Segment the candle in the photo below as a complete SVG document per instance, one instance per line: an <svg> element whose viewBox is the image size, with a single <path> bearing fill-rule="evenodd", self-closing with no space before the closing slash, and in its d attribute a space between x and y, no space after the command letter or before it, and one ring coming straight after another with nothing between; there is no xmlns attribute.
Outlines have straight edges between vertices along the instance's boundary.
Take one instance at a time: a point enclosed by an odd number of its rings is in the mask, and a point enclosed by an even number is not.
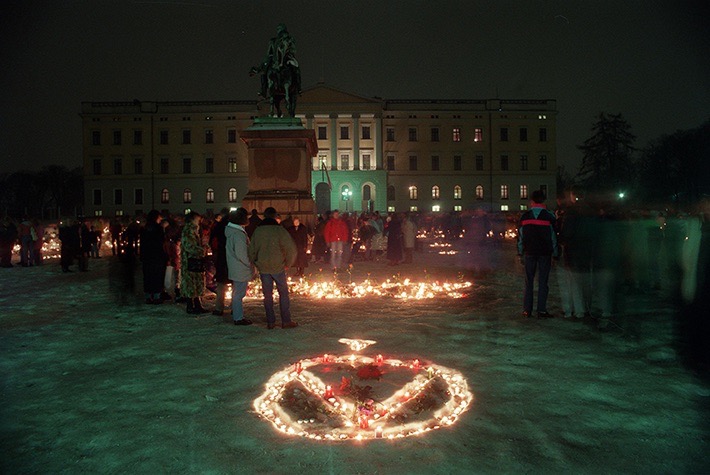
<svg viewBox="0 0 710 475"><path fill-rule="evenodd" d="M329 384L326 388L324 396L325 399L330 399L334 396L332 387Z"/></svg>
<svg viewBox="0 0 710 475"><path fill-rule="evenodd" d="M382 426L378 426L375 430L375 437L378 438L382 438L383 436L383 430Z"/></svg>
<svg viewBox="0 0 710 475"><path fill-rule="evenodd" d="M359 418L360 426L361 429L366 429L369 427L369 423L368 418L366 414L361 414Z"/></svg>
<svg viewBox="0 0 710 475"><path fill-rule="evenodd" d="M377 365L382 365L384 361L383 356L380 354L378 354L376 358L376 361Z"/></svg>

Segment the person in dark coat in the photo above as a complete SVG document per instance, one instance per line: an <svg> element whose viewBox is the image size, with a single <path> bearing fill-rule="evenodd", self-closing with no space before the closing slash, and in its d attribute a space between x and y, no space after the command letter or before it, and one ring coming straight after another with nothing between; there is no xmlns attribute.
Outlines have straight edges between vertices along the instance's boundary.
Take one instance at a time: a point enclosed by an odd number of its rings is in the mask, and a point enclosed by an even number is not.
<svg viewBox="0 0 710 475"><path fill-rule="evenodd" d="M328 249L328 247L325 241L324 231L327 221L324 217L319 215L317 221L314 233L314 237L311 255L312 255L314 262L326 261L326 256Z"/></svg>
<svg viewBox="0 0 710 475"><path fill-rule="evenodd" d="M152 210L148 215L145 228L142 230L140 238L140 255L143 271L143 284L146 304L162 304L163 300L161 295L164 289L164 283L165 271L167 263L167 255L165 251L165 243L164 230L161 225L162 217L157 210Z"/></svg>
<svg viewBox="0 0 710 475"><path fill-rule="evenodd" d="M72 272L69 267L74 263L74 259L80 254L80 225L71 219L68 219L65 224L59 228L59 238L61 242L61 249L60 247L61 256L60 262L63 273Z"/></svg>
<svg viewBox="0 0 710 475"><path fill-rule="evenodd" d="M251 238L253 234L257 227L261 224L262 220L259 216L257 209L252 209L248 224L245 229L249 238Z"/></svg>
<svg viewBox="0 0 710 475"><path fill-rule="evenodd" d="M80 228L80 251L78 255L79 263L79 271L86 272L88 271L89 259L92 247L92 241L95 239L93 233L90 228L90 223L87 221L82 221Z"/></svg>
<svg viewBox="0 0 710 475"><path fill-rule="evenodd" d="M209 241L215 268L214 280L216 283L216 287L215 291L216 295L215 307L212 313L218 316L222 316L224 312L225 292L229 282L226 252L226 237L225 232L228 222L228 216L229 210L225 207L216 217L210 232L210 236Z"/></svg>
<svg viewBox="0 0 710 475"><path fill-rule="evenodd" d="M5 216L0 224L0 267L8 268L13 266L11 262L12 250L17 239L17 228L8 216Z"/></svg>
<svg viewBox="0 0 710 475"><path fill-rule="evenodd" d="M387 258L389 262L388 265L394 266L400 263L403 258L403 246L401 222L398 214L394 213L391 217L390 221L385 232L387 236Z"/></svg>
<svg viewBox="0 0 710 475"><path fill-rule="evenodd" d="M295 276L300 277L304 276L304 268L308 267L308 259L309 257L307 253L309 233L304 224L301 224L299 218L295 217L293 220L293 225L287 228L297 247L297 253L294 265L296 272Z"/></svg>

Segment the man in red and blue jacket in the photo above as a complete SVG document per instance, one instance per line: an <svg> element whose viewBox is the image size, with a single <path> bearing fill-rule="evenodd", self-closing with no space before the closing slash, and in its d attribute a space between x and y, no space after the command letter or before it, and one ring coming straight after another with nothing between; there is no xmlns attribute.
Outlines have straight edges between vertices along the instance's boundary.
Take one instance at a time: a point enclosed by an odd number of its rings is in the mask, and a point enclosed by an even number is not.
<svg viewBox="0 0 710 475"><path fill-rule="evenodd" d="M547 310L547 301L549 290L548 281L552 257L557 257L557 242L555 230L555 215L547 210L544 204L545 196L541 190L537 190L532 193L531 208L521 216L518 237L518 255L522 257L525 270L525 287L523 301L523 316L528 317L532 315L533 301L533 287L535 274L538 273L538 283L537 314L538 318L548 318L552 316Z"/></svg>

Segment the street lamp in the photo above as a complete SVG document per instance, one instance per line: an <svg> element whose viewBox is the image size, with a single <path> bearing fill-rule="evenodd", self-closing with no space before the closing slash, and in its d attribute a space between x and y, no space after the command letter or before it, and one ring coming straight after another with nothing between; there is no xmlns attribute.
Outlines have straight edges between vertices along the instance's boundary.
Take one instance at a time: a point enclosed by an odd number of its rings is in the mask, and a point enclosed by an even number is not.
<svg viewBox="0 0 710 475"><path fill-rule="evenodd" d="M348 209L348 203L350 199L352 196L352 191L348 188L344 188L341 194L342 196L343 201L345 201L345 210L347 213Z"/></svg>

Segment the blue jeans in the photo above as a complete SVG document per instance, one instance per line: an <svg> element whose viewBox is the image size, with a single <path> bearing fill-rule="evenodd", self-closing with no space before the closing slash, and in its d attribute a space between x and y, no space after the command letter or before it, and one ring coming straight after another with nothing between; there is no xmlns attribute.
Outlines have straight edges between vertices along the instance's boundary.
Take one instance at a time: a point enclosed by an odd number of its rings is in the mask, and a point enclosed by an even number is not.
<svg viewBox="0 0 710 475"><path fill-rule="evenodd" d="M243 303L243 299L247 293L248 282L232 281L232 317L234 321L239 321L244 318Z"/></svg>
<svg viewBox="0 0 710 475"><path fill-rule="evenodd" d="M275 324L275 317L273 297L273 287L275 282L279 295L279 301L280 313L282 324L286 324L291 322L290 305L286 273L283 271L276 274L265 274L261 273L260 276L264 298L264 304L267 320L267 324L271 325Z"/></svg>
<svg viewBox="0 0 710 475"><path fill-rule="evenodd" d="M533 302L534 278L537 271L538 274L538 285L537 308L537 312L547 312L547 300L549 292L548 280L551 268L551 256L547 255L538 256L536 255L525 255L524 259L525 275L525 285L523 307L524 311L532 313Z"/></svg>

